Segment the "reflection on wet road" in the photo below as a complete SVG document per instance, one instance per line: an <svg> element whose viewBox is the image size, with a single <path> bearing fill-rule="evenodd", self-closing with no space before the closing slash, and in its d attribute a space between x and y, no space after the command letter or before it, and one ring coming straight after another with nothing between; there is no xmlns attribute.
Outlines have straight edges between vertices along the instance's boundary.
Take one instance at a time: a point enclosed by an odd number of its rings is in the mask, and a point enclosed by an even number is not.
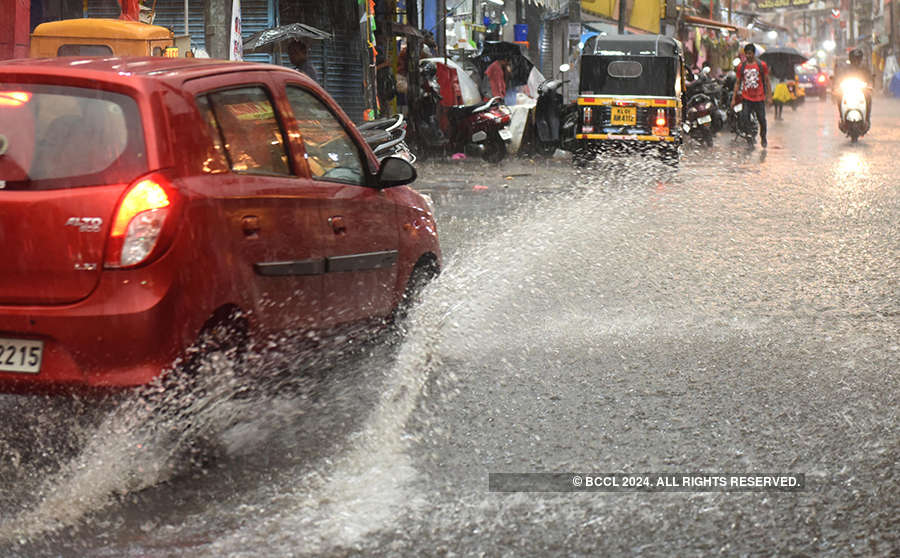
<svg viewBox="0 0 900 558"><path fill-rule="evenodd" d="M163 424L147 401L126 401L97 414L88 406L0 397L0 408L13 428L0 435L0 554L28 556L491 555L897 555L900 362L900 195L895 164L900 144L900 102L876 98L873 129L855 146L837 132L832 103L812 101L770 125L769 150L751 150L723 135L709 152L691 146L677 172L648 159L605 160L575 171L565 158L548 162L514 158L497 169L475 161L421 164L418 187L434 198L447 265L408 320L403 341L382 338L324 365L315 355L270 349L257 368L276 377L288 370L317 372L309 381L289 380L196 411L206 437L216 440L209 456L186 456L157 436L155 447L135 449L147 425ZM800 493L491 493L486 489L488 472L804 472L808 488ZM216 391L224 401L243 384L239 376Z"/></svg>

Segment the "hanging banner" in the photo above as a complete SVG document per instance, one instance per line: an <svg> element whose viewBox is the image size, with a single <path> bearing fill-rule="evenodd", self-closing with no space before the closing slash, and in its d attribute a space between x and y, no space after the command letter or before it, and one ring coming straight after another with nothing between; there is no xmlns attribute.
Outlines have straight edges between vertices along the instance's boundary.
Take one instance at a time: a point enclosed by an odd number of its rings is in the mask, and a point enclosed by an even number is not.
<svg viewBox="0 0 900 558"><path fill-rule="evenodd" d="M780 8L799 8L808 7L812 4L811 0L759 0L755 2L757 10L772 10Z"/></svg>
<svg viewBox="0 0 900 558"><path fill-rule="evenodd" d="M660 16L665 14L665 0L625 0L627 4L626 12L627 26L657 34L660 29ZM619 0L581 0L582 13L598 16L608 20L617 21L619 13ZM589 21L590 18L584 20Z"/></svg>
<svg viewBox="0 0 900 558"><path fill-rule="evenodd" d="M243 41L241 33L241 15L240 0L233 0L232 7L232 12L230 29L229 52L229 60L240 61L243 59Z"/></svg>

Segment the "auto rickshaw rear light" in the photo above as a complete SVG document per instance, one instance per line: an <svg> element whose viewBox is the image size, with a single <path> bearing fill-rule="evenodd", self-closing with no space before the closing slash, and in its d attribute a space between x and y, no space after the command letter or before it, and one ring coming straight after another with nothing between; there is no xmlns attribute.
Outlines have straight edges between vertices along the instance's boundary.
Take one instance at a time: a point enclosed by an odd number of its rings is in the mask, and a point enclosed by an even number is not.
<svg viewBox="0 0 900 558"><path fill-rule="evenodd" d="M32 95L30 92L18 91L0 91L0 107L19 107L24 105L30 100Z"/></svg>
<svg viewBox="0 0 900 558"><path fill-rule="evenodd" d="M584 109L584 116L583 114L584 123L588 124L592 122L593 110L591 107L588 107Z"/></svg>
<svg viewBox="0 0 900 558"><path fill-rule="evenodd" d="M656 126L661 127L666 125L666 117L664 109L658 109L657 112L656 121L655 119Z"/></svg>

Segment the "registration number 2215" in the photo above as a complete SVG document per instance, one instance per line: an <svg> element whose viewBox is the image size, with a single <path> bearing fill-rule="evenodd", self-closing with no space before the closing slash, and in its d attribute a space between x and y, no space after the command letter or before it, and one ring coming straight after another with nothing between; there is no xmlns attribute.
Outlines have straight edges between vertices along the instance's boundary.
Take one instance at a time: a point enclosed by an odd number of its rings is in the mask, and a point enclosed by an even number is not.
<svg viewBox="0 0 900 558"><path fill-rule="evenodd" d="M0 338L0 371L14 372L37 373L40 369L43 346L43 341L17 339L8 339Z"/></svg>

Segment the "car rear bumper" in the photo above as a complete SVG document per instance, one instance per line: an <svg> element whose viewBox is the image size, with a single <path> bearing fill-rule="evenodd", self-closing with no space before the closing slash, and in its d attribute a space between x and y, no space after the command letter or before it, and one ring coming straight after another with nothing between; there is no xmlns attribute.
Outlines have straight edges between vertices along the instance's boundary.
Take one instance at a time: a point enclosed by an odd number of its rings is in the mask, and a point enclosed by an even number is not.
<svg viewBox="0 0 900 558"><path fill-rule="evenodd" d="M118 388L146 384L161 373L184 349L182 306L176 284L163 265L155 272L150 268L128 271L105 271L99 285L89 297L78 303L61 306L0 306L0 338L43 340L43 353L39 372L33 373L0 371L0 392L61 391L76 388Z"/></svg>

